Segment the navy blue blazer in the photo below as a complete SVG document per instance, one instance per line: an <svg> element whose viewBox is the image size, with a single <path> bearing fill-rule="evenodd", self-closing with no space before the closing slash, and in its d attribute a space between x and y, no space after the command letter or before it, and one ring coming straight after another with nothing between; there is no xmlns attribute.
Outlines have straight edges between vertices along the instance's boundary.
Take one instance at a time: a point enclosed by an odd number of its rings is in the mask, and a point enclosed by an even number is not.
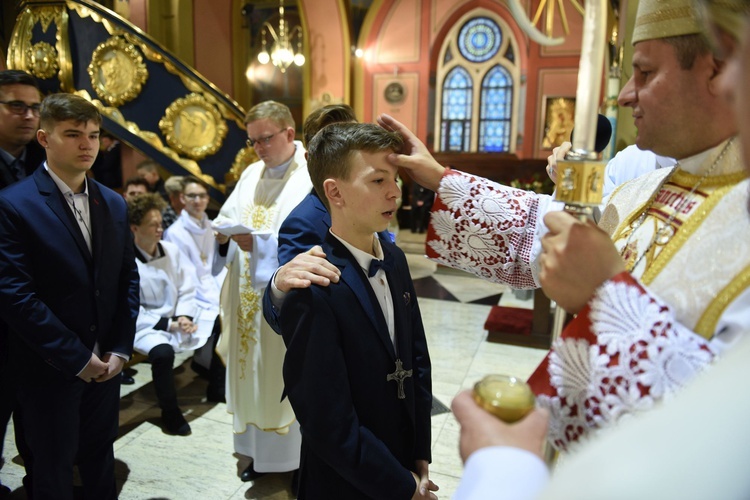
<svg viewBox="0 0 750 500"><path fill-rule="evenodd" d="M290 213L280 227L278 238L278 254L279 266L283 266L297 255L305 252L316 245L321 245L328 235L331 224L330 214L322 201L313 189ZM266 321L276 333L281 333L279 322L279 313L274 307L271 301L271 285L270 281L263 294L263 313ZM381 239L386 238L392 242L387 231L380 232Z"/></svg>
<svg viewBox="0 0 750 500"><path fill-rule="evenodd" d="M313 190L291 211L280 227L278 238L278 254L279 266L286 264L297 255L306 251L316 245L320 245L331 226L331 217L323 202Z"/></svg>
<svg viewBox="0 0 750 500"><path fill-rule="evenodd" d="M11 335L12 362L21 375L39 380L60 375L74 377L86 366L97 341L101 353L114 352L131 355L139 302L139 283L125 203L120 195L92 180L88 180L92 243L92 253L88 248L66 200L44 167L39 167L32 175L0 192L0 317L8 324Z"/></svg>
<svg viewBox="0 0 750 500"><path fill-rule="evenodd" d="M281 310L281 329L287 348L283 371L286 391L302 429L302 445L299 499L348 498L410 499L416 488L412 473L417 459L431 460L431 366L419 308L404 253L390 242L380 240L384 251L395 258L395 267L387 276L393 299L398 356L405 370L413 370L413 376L404 382L405 399L398 399L397 382L387 380L387 375L394 372L397 356L387 330L385 319L366 276L352 255L336 238L328 235L323 246L329 260L341 270L341 282L328 286L291 290Z"/></svg>

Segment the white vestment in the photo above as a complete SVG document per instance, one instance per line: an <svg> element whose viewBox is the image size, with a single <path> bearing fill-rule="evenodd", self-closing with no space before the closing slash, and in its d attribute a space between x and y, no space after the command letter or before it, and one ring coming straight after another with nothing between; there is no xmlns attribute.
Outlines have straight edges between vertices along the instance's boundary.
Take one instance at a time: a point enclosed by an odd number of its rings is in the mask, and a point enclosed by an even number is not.
<svg viewBox="0 0 750 500"><path fill-rule="evenodd" d="M282 367L286 350L282 337L274 332L262 317L262 296L269 279L278 266L277 251L279 228L289 213L312 189L302 145L295 141L296 151L282 179L274 179L273 171L267 172L263 162L256 162L246 169L214 222L217 226L242 224L253 229L253 250L245 253L232 242L226 259L229 269L221 294L222 335L216 351L227 361L227 409L234 415L235 451L252 457L255 470L259 472L281 472L298 468L301 438L293 411L287 398L281 401L283 386Z"/></svg>
<svg viewBox="0 0 750 500"><path fill-rule="evenodd" d="M630 277L648 287L645 297L631 292L632 287L609 282L600 289L601 294L616 296L616 300L605 301L596 295L585 312L588 324L577 318L553 346L548 365L536 380L545 379L553 390L537 400L551 410L550 438L562 449L590 431L613 424L624 415L650 409L657 400L671 395L734 341L741 331L750 331L750 240L741 236L750 233L750 221L746 209L748 182L735 139L683 161L668 183L660 185L673 169L659 169L629 182L614 191L602 215L600 226L610 233L629 264L636 265ZM520 289L538 286L538 260L541 250L539 239L546 231L541 217L555 206L548 197L510 188L455 171L444 174L432 213L427 252L434 260ZM653 237L662 225L674 236L665 241ZM644 314L632 313L647 300ZM576 337L565 335L577 325ZM586 339L580 335L582 329L590 333Z"/></svg>
<svg viewBox="0 0 750 500"><path fill-rule="evenodd" d="M659 156L650 151L639 149L636 145L631 145L616 154L606 165L604 178L603 195L605 199L613 192L616 187L628 181L636 178L660 168L670 167L677 163L673 159L665 157Z"/></svg>
<svg viewBox="0 0 750 500"><path fill-rule="evenodd" d="M140 277L140 306L137 320L134 347L139 353L146 354L157 345L166 343L172 346L175 352L197 349L204 345L211 333L215 317L202 318L201 314L195 299L195 282L192 277L193 271L192 266L173 243L162 241L159 245L157 256L146 262L137 256L136 261ZM171 319L178 316L190 316L199 328L194 334L174 333L155 327L164 318Z"/></svg>
<svg viewBox="0 0 750 500"><path fill-rule="evenodd" d="M218 315L220 294L221 288L226 275L226 268L222 267L217 275L213 275L212 266L218 245L214 236L210 219L204 215L203 219L200 224L188 214L184 209L178 218L164 233L163 239L175 244L185 256L189 259L196 271L196 297L199 307L206 310L213 311Z"/></svg>
<svg viewBox="0 0 750 500"><path fill-rule="evenodd" d="M529 451L508 447L489 447L478 450L469 457L454 500L482 500L497 498L517 500L538 498L590 500L663 499L750 499L750 479L746 471L750 453L750 427L746 424L750 411L750 396L747 390L747 381L750 377L750 331L745 331L743 339L723 358L672 399L650 412L624 422L619 428L607 430L557 466L553 472L551 482L547 484L545 463Z"/></svg>

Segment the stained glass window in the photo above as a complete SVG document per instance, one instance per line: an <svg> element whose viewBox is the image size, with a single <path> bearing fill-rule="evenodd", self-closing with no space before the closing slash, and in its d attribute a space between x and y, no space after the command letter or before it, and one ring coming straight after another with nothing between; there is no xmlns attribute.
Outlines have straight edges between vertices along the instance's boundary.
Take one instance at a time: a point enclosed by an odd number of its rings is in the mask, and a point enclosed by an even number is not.
<svg viewBox="0 0 750 500"><path fill-rule="evenodd" d="M480 102L479 143L479 151L486 152L509 152L512 110L513 82L510 73L499 64L489 70L482 82Z"/></svg>
<svg viewBox="0 0 750 500"><path fill-rule="evenodd" d="M474 62L483 62L489 60L497 54L502 42L502 34L497 24L487 17L477 17L468 21L461 29L458 38L458 45L460 53L468 60Z"/></svg>
<svg viewBox="0 0 750 500"><path fill-rule="evenodd" d="M437 97L440 108L436 132L436 149L448 152L511 152L515 150L516 141L514 129L517 119L513 116L514 104L518 106L518 75L517 60L518 47L513 35L501 17L483 11L480 15L464 18L453 26L443 44L437 70Z"/></svg>
<svg viewBox="0 0 750 500"><path fill-rule="evenodd" d="M459 66L451 70L446 77L443 87L441 141L441 151L468 151L471 135L471 116L473 83L468 71Z"/></svg>

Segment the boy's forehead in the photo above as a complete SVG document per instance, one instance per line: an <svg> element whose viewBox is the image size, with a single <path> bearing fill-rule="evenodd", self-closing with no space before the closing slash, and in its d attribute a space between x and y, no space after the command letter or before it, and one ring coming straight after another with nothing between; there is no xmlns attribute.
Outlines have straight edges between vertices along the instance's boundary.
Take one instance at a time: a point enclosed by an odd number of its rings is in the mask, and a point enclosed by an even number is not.
<svg viewBox="0 0 750 500"><path fill-rule="evenodd" d="M194 182L189 182L185 184L184 190L185 192L192 191L207 192L206 188L202 185L198 183Z"/></svg>
<svg viewBox="0 0 750 500"><path fill-rule="evenodd" d="M100 125L94 121L90 120L85 122L76 121L72 120L62 120L64 121L59 121L54 124L53 130L58 131L62 131L71 130L87 132L87 133L94 132L98 132L100 129Z"/></svg>
<svg viewBox="0 0 750 500"><path fill-rule="evenodd" d="M372 152L359 151L362 162L363 165L377 171L393 172L397 171L397 167L390 163L386 157L394 152L389 149Z"/></svg>

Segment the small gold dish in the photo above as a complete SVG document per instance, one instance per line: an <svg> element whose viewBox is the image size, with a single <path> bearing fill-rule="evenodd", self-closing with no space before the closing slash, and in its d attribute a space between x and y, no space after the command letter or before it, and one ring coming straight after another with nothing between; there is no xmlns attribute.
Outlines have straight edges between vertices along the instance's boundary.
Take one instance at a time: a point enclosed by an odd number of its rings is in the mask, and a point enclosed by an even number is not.
<svg viewBox="0 0 750 500"><path fill-rule="evenodd" d="M478 405L504 422L511 423L522 419L535 408L535 397L528 384L515 377L503 375L488 375L474 385L473 394L474 399Z"/></svg>

